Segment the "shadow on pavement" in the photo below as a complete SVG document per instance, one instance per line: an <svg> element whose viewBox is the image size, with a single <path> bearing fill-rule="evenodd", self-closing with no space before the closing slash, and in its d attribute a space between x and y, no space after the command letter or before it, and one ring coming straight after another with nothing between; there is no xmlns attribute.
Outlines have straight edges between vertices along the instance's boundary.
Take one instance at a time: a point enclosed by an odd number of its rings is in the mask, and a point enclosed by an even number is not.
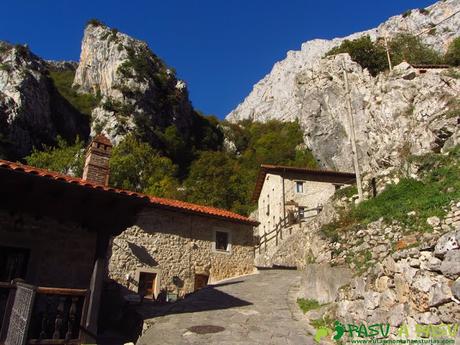
<svg viewBox="0 0 460 345"><path fill-rule="evenodd" d="M162 306L154 306L147 304L142 305L138 307L137 311L141 314L144 319L155 318L153 317L185 313L189 313L205 311L226 309L251 305L252 303L235 297L216 289L216 287L240 283L241 281L234 282L219 284L212 286L208 286L190 295L184 299L173 304Z"/></svg>

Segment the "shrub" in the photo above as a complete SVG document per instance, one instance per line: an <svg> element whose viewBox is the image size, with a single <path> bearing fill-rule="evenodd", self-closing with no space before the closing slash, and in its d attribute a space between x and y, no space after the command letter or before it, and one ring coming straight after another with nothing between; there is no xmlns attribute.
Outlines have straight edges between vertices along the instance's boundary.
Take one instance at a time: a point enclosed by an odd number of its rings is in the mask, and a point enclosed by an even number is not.
<svg viewBox="0 0 460 345"><path fill-rule="evenodd" d="M413 10L408 10L402 14L402 17L405 18L411 15L412 11Z"/></svg>
<svg viewBox="0 0 460 345"><path fill-rule="evenodd" d="M460 66L460 37L457 37L450 43L447 51L444 58L445 62L450 65L455 66Z"/></svg>
<svg viewBox="0 0 460 345"><path fill-rule="evenodd" d="M86 26L92 25L93 26L105 26L105 24L101 21L97 19L93 18L87 21Z"/></svg>
<svg viewBox="0 0 460 345"><path fill-rule="evenodd" d="M427 15L429 14L429 10L428 10L425 8L420 8L419 11L420 14Z"/></svg>
<svg viewBox="0 0 460 345"><path fill-rule="evenodd" d="M328 56L343 53L348 53L352 60L360 64L362 68L368 69L369 73L374 76L388 68L388 66L385 48L378 44L372 42L369 36L363 36L363 37L350 41L351 40L346 40L339 46L333 49L325 55Z"/></svg>
<svg viewBox="0 0 460 345"><path fill-rule="evenodd" d="M312 310L314 310L320 308L322 305L317 300L311 299L298 298L297 301L297 303L304 314L309 311Z"/></svg>
<svg viewBox="0 0 460 345"><path fill-rule="evenodd" d="M413 64L437 64L442 62L442 58L440 54L423 43L420 38L410 34L398 34L389 42L389 46L391 58L394 66L404 61Z"/></svg>

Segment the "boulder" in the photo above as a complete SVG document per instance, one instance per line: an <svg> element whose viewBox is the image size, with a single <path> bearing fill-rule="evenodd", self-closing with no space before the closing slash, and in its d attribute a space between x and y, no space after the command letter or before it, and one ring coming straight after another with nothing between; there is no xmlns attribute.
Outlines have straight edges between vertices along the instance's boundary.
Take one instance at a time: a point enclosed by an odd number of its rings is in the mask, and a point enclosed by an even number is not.
<svg viewBox="0 0 460 345"><path fill-rule="evenodd" d="M457 279L460 275L460 250L451 250L453 251L448 251L445 255L445 257L441 264L440 269L443 275L451 279Z"/></svg>
<svg viewBox="0 0 460 345"><path fill-rule="evenodd" d="M441 236L437 242L434 252L435 256L442 258L446 255L447 252L453 250L460 249L460 230L456 230L458 231L452 231Z"/></svg>
<svg viewBox="0 0 460 345"><path fill-rule="evenodd" d="M434 228L435 227L439 226L441 222L440 218L436 216L432 216L434 217L429 217L427 220L427 224Z"/></svg>
<svg viewBox="0 0 460 345"><path fill-rule="evenodd" d="M389 286L390 278L387 276L382 276L378 278L377 278L375 282L375 290L379 292L383 292L387 290Z"/></svg>
<svg viewBox="0 0 460 345"><path fill-rule="evenodd" d="M364 305L366 309L371 310L372 310L378 307L379 305L380 296L381 294L377 292L369 291L368 291L364 293Z"/></svg>
<svg viewBox="0 0 460 345"><path fill-rule="evenodd" d="M446 303L450 301L452 297L452 293L447 282L443 281L445 282L440 282L436 283L431 287L429 296L429 306L432 307L438 306L442 304Z"/></svg>
<svg viewBox="0 0 460 345"><path fill-rule="evenodd" d="M454 283L451 288L451 291L453 295L456 299L460 301L460 278L458 278Z"/></svg>
<svg viewBox="0 0 460 345"><path fill-rule="evenodd" d="M380 308L382 308L384 310L389 311L392 306L395 305L396 301L396 296L392 289L387 289L387 290L383 292L380 296L379 303Z"/></svg>

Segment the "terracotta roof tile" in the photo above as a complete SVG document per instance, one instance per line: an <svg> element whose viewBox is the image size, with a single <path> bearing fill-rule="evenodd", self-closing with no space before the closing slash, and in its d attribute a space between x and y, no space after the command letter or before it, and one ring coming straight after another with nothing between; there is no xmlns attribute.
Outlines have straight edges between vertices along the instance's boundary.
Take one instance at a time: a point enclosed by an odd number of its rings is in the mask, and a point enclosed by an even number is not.
<svg viewBox="0 0 460 345"><path fill-rule="evenodd" d="M215 217L256 226L258 222L230 211L207 206L200 205L177 200L155 197L140 193L105 186L89 182L80 178L73 177L63 174L39 168L4 160L0 160L0 168L12 170L55 180L72 184L77 184L83 187L101 190L108 192L115 193L132 197L141 198L147 200L153 205L181 211L191 212L199 215Z"/></svg>

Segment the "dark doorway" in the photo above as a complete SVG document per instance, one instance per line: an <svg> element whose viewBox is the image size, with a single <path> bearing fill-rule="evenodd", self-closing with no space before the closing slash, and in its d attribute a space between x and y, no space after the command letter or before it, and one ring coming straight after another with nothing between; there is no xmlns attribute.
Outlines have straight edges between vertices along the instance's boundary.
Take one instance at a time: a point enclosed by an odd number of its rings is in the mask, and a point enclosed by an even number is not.
<svg viewBox="0 0 460 345"><path fill-rule="evenodd" d="M156 277L156 273L144 272L140 272L139 281L139 286L138 293L146 298L154 299Z"/></svg>
<svg viewBox="0 0 460 345"><path fill-rule="evenodd" d="M30 249L10 247L6 247L0 246L0 282L10 282L14 279L18 278L25 279L27 271L27 267L30 255Z"/></svg>
<svg viewBox="0 0 460 345"><path fill-rule="evenodd" d="M208 285L209 276L208 275L200 274L195 274L195 280L194 287L194 291L196 291Z"/></svg>

